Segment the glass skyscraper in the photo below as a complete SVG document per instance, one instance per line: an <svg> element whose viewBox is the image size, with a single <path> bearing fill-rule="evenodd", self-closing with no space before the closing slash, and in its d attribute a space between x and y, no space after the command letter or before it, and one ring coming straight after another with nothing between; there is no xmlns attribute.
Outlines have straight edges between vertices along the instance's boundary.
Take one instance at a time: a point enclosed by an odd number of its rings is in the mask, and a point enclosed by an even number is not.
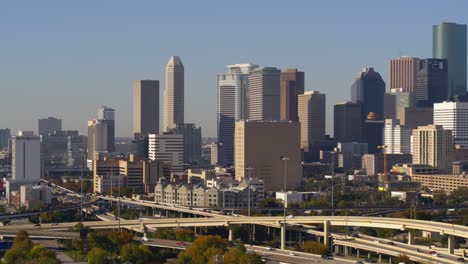
<svg viewBox="0 0 468 264"><path fill-rule="evenodd" d="M443 23L433 26L433 58L444 59L448 59L448 99L456 95L460 95L465 93L467 89L467 25L443 22Z"/></svg>
<svg viewBox="0 0 468 264"><path fill-rule="evenodd" d="M360 72L358 73L353 84L351 88L351 97L352 103L357 103L361 104L361 120L366 120L368 113L373 112L377 114L377 120L382 120L384 115L384 105L385 83L380 74L372 68L365 68Z"/></svg>

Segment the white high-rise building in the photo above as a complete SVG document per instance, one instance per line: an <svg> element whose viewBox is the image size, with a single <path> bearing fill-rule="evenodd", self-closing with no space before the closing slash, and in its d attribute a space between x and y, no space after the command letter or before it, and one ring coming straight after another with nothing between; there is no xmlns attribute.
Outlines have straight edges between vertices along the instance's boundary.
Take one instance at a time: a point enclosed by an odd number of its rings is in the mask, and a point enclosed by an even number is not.
<svg viewBox="0 0 468 264"><path fill-rule="evenodd" d="M102 152L109 152L108 145L108 124L100 120L93 119L93 120L88 121L88 160L94 160L98 159L99 153Z"/></svg>
<svg viewBox="0 0 468 264"><path fill-rule="evenodd" d="M235 122L244 119L248 119L248 102L249 80L249 75L252 70L259 67L258 65L252 64L235 64L233 65L228 65L228 70L226 74L218 75L218 86L217 109L217 126L218 140L224 145L223 149L224 165L233 164L234 162L234 136Z"/></svg>
<svg viewBox="0 0 468 264"><path fill-rule="evenodd" d="M12 139L12 180L16 182L40 182L41 176L41 146L40 137L36 136L13 136Z"/></svg>
<svg viewBox="0 0 468 264"><path fill-rule="evenodd" d="M412 157L413 164L426 164L437 168L442 172L448 173L452 171L453 151L454 149L452 137L452 131L443 129L443 127L439 125L430 125L426 126L420 126L416 129L413 130L413 134L412 146L413 150Z"/></svg>
<svg viewBox="0 0 468 264"><path fill-rule="evenodd" d="M411 141L412 129L409 127L401 126L398 119L386 119L385 122L384 130L383 143L386 147L385 152L388 154L411 154Z"/></svg>
<svg viewBox="0 0 468 264"><path fill-rule="evenodd" d="M440 103L435 103L434 106L433 119L434 117L434 125L440 125L446 130L452 130L454 144L459 144L466 148L468 147L468 102L444 102Z"/></svg>
<svg viewBox="0 0 468 264"><path fill-rule="evenodd" d="M176 124L184 123L184 66L178 56L172 56L166 66L165 81L164 100L163 104L164 109L163 114L163 132L166 132L176 127Z"/></svg>
<svg viewBox="0 0 468 264"><path fill-rule="evenodd" d="M174 134L170 133L166 133L162 134L149 134L148 144L149 144L148 148L150 160L154 160L158 161L171 163L171 172L183 172L183 161L184 157L183 152L184 146L183 135Z"/></svg>

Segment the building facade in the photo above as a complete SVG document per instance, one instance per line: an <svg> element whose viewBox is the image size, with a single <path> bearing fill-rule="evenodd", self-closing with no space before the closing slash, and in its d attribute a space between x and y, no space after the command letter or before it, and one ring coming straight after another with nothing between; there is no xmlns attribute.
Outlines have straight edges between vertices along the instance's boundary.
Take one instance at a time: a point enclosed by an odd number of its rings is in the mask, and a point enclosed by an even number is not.
<svg viewBox="0 0 468 264"><path fill-rule="evenodd" d="M309 152L309 146L317 142L325 139L325 126L326 122L325 118L326 114L326 98L325 94L322 94L317 91L309 91L298 96L298 112L299 120L301 128L301 147L305 152Z"/></svg>
<svg viewBox="0 0 468 264"><path fill-rule="evenodd" d="M100 120L93 119L93 120L88 121L88 160L94 160L98 159L100 152L109 152L108 143L108 125Z"/></svg>
<svg viewBox="0 0 468 264"><path fill-rule="evenodd" d="M435 58L448 60L449 64L448 77L448 85L449 83L447 98L457 95L463 95L467 89L467 25L461 24L443 22L443 23L433 26L433 57Z"/></svg>
<svg viewBox="0 0 468 264"><path fill-rule="evenodd" d="M110 152L114 152L115 150L115 110L111 108L104 106L98 109L98 119L99 121L107 126L107 151Z"/></svg>
<svg viewBox="0 0 468 264"><path fill-rule="evenodd" d="M279 69L272 67L264 67L255 69L250 73L249 78L249 120L280 120L280 84L281 72Z"/></svg>
<svg viewBox="0 0 468 264"><path fill-rule="evenodd" d="M159 80L135 80L133 86L133 131L135 139L139 139L148 135L149 134L159 134L159 123L160 119L159 108L160 105L159 100Z"/></svg>
<svg viewBox="0 0 468 264"><path fill-rule="evenodd" d="M195 124L176 124L176 128L171 130L175 134L183 135L184 149L183 148L184 158L184 163L192 164L197 162L201 160L202 145L201 147L202 136L201 127L196 127Z"/></svg>
<svg viewBox="0 0 468 264"><path fill-rule="evenodd" d="M286 71L281 72L281 82L280 86L281 90L280 95L280 119L298 122L298 96L304 93L305 89L305 77L304 72L299 71L296 69L286 69Z"/></svg>
<svg viewBox="0 0 468 264"><path fill-rule="evenodd" d="M354 82L351 87L351 100L353 103L357 103L361 104L361 120L366 120L368 113L372 112L376 113L378 120L382 120L384 115L384 105L385 83L380 74L373 69L375 68L365 68L357 74Z"/></svg>
<svg viewBox="0 0 468 264"><path fill-rule="evenodd" d="M7 149L9 145L9 141L11 137L11 134L10 129L6 128L4 129L0 129L0 149Z"/></svg>
<svg viewBox="0 0 468 264"><path fill-rule="evenodd" d="M386 119L385 121L384 132L383 145L386 146L385 151L388 154L411 154L411 142L412 128L400 125L399 119Z"/></svg>
<svg viewBox="0 0 468 264"><path fill-rule="evenodd" d="M443 102L434 104L434 125L440 125L446 130L451 130L453 134L453 144L458 144L464 147L464 148L468 148L468 102Z"/></svg>
<svg viewBox="0 0 468 264"><path fill-rule="evenodd" d="M446 59L423 59L425 60L420 60L417 75L417 80L416 87L414 91L414 96L416 101L426 101L430 104L442 102L448 99L448 73L449 65Z"/></svg>
<svg viewBox="0 0 468 264"><path fill-rule="evenodd" d="M296 188L301 183L302 175L300 141L300 126L298 122L284 121L238 121L236 124L235 141L235 163L236 179L242 179L249 175L253 178L264 181L266 191L275 191L283 189L283 179L287 176L287 182L286 189L289 190ZM288 157L286 161L282 160L282 157ZM286 164L286 175L284 174L285 168Z"/></svg>
<svg viewBox="0 0 468 264"><path fill-rule="evenodd" d="M419 62L419 58L406 56L401 56L403 57L392 59L390 61L390 88L401 88L405 92L413 92L414 88L416 84L416 75L418 67Z"/></svg>
<svg viewBox="0 0 468 264"><path fill-rule="evenodd" d="M53 133L54 131L58 131L62 130L62 120L54 117L46 117L48 118L39 119L38 122L38 134L42 136L43 135L47 135Z"/></svg>
<svg viewBox="0 0 468 264"><path fill-rule="evenodd" d="M170 133L164 133L162 134L150 134L148 142L149 146L149 159L161 162L166 162L171 164L171 173L179 173L183 172L184 168L184 146L183 135L181 135Z"/></svg>
<svg viewBox="0 0 468 264"><path fill-rule="evenodd" d="M163 105L164 109L163 114L163 132L167 132L171 129L175 128L177 123L184 123L184 66L182 62L178 56L172 56L166 66L165 80L164 101Z"/></svg>
<svg viewBox="0 0 468 264"><path fill-rule="evenodd" d="M341 142L360 142L362 139L361 111L361 105L356 103L345 102L343 103L335 104L334 109L334 137L336 141Z"/></svg>
<svg viewBox="0 0 468 264"><path fill-rule="evenodd" d="M413 130L413 138L412 147L413 153L412 160L414 164L426 164L437 168L442 172L451 172L452 158L454 146L453 144L452 131L443 129L443 127L439 125L430 125L426 126L420 126L416 129Z"/></svg>

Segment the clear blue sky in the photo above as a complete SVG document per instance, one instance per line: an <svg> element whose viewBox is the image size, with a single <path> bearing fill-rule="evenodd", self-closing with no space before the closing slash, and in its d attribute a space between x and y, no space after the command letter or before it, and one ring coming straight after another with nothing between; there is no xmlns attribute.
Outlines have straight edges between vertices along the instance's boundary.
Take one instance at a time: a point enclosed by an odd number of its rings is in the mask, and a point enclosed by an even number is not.
<svg viewBox="0 0 468 264"><path fill-rule="evenodd" d="M202 126L204 136L216 136L216 75L225 71L226 64L249 62L282 68L296 67L306 72L306 89L323 91L327 96L327 132L332 131L333 104L349 99L351 84L356 73L363 67L372 66L387 80L389 59L401 55L430 57L432 52L432 25L444 21L467 24L468 1L427 1L390 0L386 1L355 1L343 0L311 1L241 0L233 1L205 0L169 1L142 1L98 0L63 1L32 0L28 1L1 1L0 7L0 127L9 127L15 130L37 129L37 118L55 116L63 119L64 128L86 131L86 121L94 117L99 106L106 105L117 109L117 136L130 136L132 132L132 81L136 79L164 79L164 67L171 55L179 55L185 66L186 120Z"/></svg>

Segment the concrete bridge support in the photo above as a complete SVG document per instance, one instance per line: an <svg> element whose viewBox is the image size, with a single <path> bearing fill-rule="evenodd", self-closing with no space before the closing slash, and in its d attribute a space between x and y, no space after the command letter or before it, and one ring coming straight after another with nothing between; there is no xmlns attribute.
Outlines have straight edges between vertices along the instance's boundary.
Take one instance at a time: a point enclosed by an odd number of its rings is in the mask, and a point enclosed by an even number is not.
<svg viewBox="0 0 468 264"><path fill-rule="evenodd" d="M330 234L330 222L328 221L324 221L324 226L323 230L324 229L323 233L324 239L324 244L328 249L330 244L329 238Z"/></svg>
<svg viewBox="0 0 468 264"><path fill-rule="evenodd" d="M408 245L413 245L414 243L414 235L412 231L413 230L408 230Z"/></svg>
<svg viewBox="0 0 468 264"><path fill-rule="evenodd" d="M283 225L281 227L281 249L283 250L285 249L286 239L286 227L284 222Z"/></svg>
<svg viewBox="0 0 468 264"><path fill-rule="evenodd" d="M448 253L450 254L454 254L455 242L455 237L452 235L448 235Z"/></svg>
<svg viewBox="0 0 468 264"><path fill-rule="evenodd" d="M228 228L229 233L228 238L229 241L233 241L234 240L234 236L233 231L230 225Z"/></svg>

